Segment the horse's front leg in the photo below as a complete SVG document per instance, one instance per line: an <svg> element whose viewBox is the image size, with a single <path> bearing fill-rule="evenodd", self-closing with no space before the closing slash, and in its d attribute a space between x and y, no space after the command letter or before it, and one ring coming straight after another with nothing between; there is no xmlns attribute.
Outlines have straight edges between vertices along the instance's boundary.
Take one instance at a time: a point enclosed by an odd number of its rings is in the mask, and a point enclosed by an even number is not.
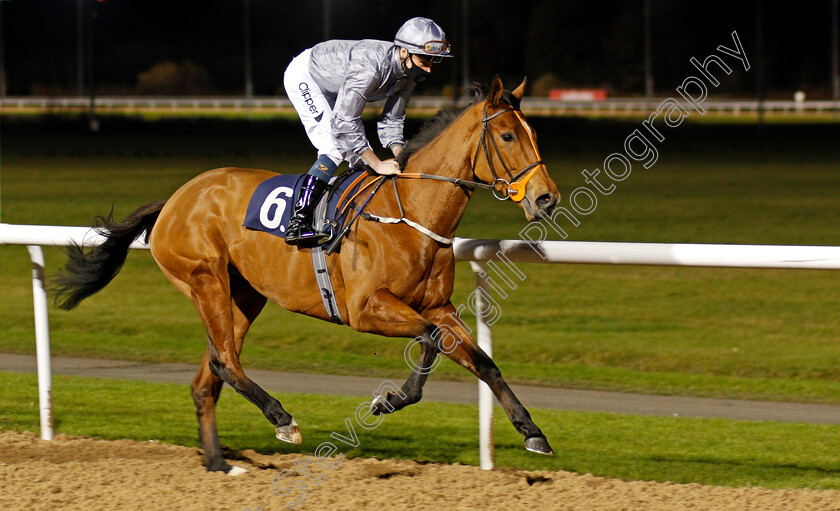
<svg viewBox="0 0 840 511"><path fill-rule="evenodd" d="M450 359L469 370L489 386L506 412L514 427L524 436L526 449L533 452L551 455L553 451L540 429L536 426L528 412L515 395L503 378L499 369L493 361L477 344L458 318L455 308L451 304L428 312L424 315L440 328L435 337L438 341L439 349Z"/></svg>
<svg viewBox="0 0 840 511"><path fill-rule="evenodd" d="M421 352L413 371L398 392L389 392L374 399L371 404L371 410L377 415L392 412L419 401L422 397L422 389L430 372L438 352L437 344L432 335L435 330L435 326L387 290L379 289L371 295L359 315L359 323L353 326L358 330L377 333L390 336L409 337L419 340Z"/></svg>

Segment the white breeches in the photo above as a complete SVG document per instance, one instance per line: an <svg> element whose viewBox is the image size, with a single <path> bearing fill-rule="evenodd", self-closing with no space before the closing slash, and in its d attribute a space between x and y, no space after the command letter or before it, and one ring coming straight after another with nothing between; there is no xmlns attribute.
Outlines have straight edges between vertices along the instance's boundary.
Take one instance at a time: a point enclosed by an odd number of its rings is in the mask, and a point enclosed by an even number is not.
<svg viewBox="0 0 840 511"><path fill-rule="evenodd" d="M317 150L319 156L326 155L338 166L344 159L342 152L338 149L336 141L332 134L331 121L333 114L332 107L321 90L310 75L308 69L310 50L306 50L291 61L284 74L284 86L288 97L297 112L306 132L308 137Z"/></svg>

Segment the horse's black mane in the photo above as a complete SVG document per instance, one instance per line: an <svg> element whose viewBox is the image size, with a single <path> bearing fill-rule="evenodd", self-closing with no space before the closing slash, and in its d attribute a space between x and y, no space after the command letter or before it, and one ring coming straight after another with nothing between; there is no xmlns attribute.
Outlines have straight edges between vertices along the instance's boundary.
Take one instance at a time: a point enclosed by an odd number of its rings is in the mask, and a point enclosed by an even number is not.
<svg viewBox="0 0 840 511"><path fill-rule="evenodd" d="M403 170L409 158L438 135L465 111L472 106L486 99L489 89L487 85L475 82L467 92L474 98L467 106L462 108L448 108L440 110L435 116L425 122L418 134L411 138L396 159ZM502 95L502 101L514 108L519 108L521 102L506 89Z"/></svg>

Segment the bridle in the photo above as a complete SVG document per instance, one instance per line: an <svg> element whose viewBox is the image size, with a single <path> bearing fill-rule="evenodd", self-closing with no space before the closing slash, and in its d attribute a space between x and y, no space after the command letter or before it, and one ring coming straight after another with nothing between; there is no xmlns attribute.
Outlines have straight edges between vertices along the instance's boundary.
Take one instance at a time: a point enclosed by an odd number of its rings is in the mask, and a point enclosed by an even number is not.
<svg viewBox="0 0 840 511"><path fill-rule="evenodd" d="M430 174L397 174L393 177L402 178L429 179L449 182L454 184L472 189L480 188L490 190L496 199L501 200L510 199L517 203L523 200L525 196L525 187L540 166L545 167L544 161L540 157L532 132L526 123L519 109L512 106L488 116L485 103L482 120L482 128L479 138L479 142L474 156L471 161L473 176L473 181ZM505 161L495 140L490 122L497 117L508 112L514 112L527 131L538 160L513 174ZM477 161L483 149L490 171L494 179L492 183L481 181L477 176L475 171ZM487 139L489 138L492 143L493 148L508 178L499 177L495 168ZM503 185L501 189L497 188L499 184Z"/></svg>
<svg viewBox="0 0 840 511"><path fill-rule="evenodd" d="M483 150L490 170L494 180L490 187L495 198L499 200L511 199L515 202L519 202L524 199L527 184L539 166L546 166L541 158L520 170L514 175L507 165L496 142L489 121L505 113L514 112L527 131L538 159L540 156L530 129L525 122L520 110L512 106L488 116L485 104L482 122L482 128L479 145L471 163L474 178L478 179L475 173L475 166L479 153ZM487 141L489 137L497 156L509 179L504 179L497 174ZM500 192L504 195L499 195L498 183L504 185ZM525 176L522 181L518 181L523 175Z"/></svg>
<svg viewBox="0 0 840 511"><path fill-rule="evenodd" d="M351 205L358 210L356 214L334 240L326 251L328 255L337 250L340 240L348 234L353 223L361 216L367 220L389 224L404 223L436 241L446 245L452 244L454 238L448 238L435 233L422 225L406 217L400 199L395 179L391 179L400 214L400 218L379 216L364 211L367 205L383 184L390 178L419 179L439 180L472 189L478 188L489 189L497 200L510 199L518 203L524 199L527 184L539 167L546 167L540 157L532 131L525 121L519 109L512 106L488 116L486 104L483 113L480 140L471 163L474 181L430 174L414 173L404 173L387 176L379 176L356 191L349 200L345 201L349 191L370 174L362 174L343 193L336 206L342 215ZM513 174L507 165L495 140L489 121L508 112L514 112L528 134L538 160ZM475 166L482 148L494 179L492 183L482 182L476 175ZM495 169L487 140L489 137L497 156L510 180L499 177ZM372 186L374 188L360 207L354 206L354 200ZM500 195L497 187L500 183L504 185Z"/></svg>

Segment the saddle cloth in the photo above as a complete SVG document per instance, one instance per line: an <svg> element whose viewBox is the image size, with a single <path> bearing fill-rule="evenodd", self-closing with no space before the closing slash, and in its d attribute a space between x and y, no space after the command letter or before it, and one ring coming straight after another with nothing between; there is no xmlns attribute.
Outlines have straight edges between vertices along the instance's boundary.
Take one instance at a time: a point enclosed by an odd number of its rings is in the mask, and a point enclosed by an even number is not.
<svg viewBox="0 0 840 511"><path fill-rule="evenodd" d="M247 228L261 231L284 238L288 224L299 195L304 175L276 175L260 183L250 199L243 226ZM346 172L331 179L329 190L321 199L316 207L313 223L317 226L322 226L321 230L330 233L329 240L334 239L339 233L351 208L343 208L344 212L339 212L337 206L342 195L349 187L348 196L352 196L361 184L362 180L357 178L368 171L360 170L353 172ZM336 300L328 269L323 244L312 248L311 253L316 280L325 309L331 321L338 324L344 324ZM336 249L342 240L335 240Z"/></svg>
<svg viewBox="0 0 840 511"><path fill-rule="evenodd" d="M304 180L304 174L287 175L279 174L260 183L252 195L250 199L243 224L245 228L262 231L285 239L286 230L299 196L301 186ZM322 197L317 209L325 211L325 219L316 218L317 226L326 232L331 232L333 238L344 222L351 208L345 208L343 214L339 215L336 207L341 195L365 170L346 172L331 179L329 191ZM359 185L357 184L347 195L351 197Z"/></svg>

